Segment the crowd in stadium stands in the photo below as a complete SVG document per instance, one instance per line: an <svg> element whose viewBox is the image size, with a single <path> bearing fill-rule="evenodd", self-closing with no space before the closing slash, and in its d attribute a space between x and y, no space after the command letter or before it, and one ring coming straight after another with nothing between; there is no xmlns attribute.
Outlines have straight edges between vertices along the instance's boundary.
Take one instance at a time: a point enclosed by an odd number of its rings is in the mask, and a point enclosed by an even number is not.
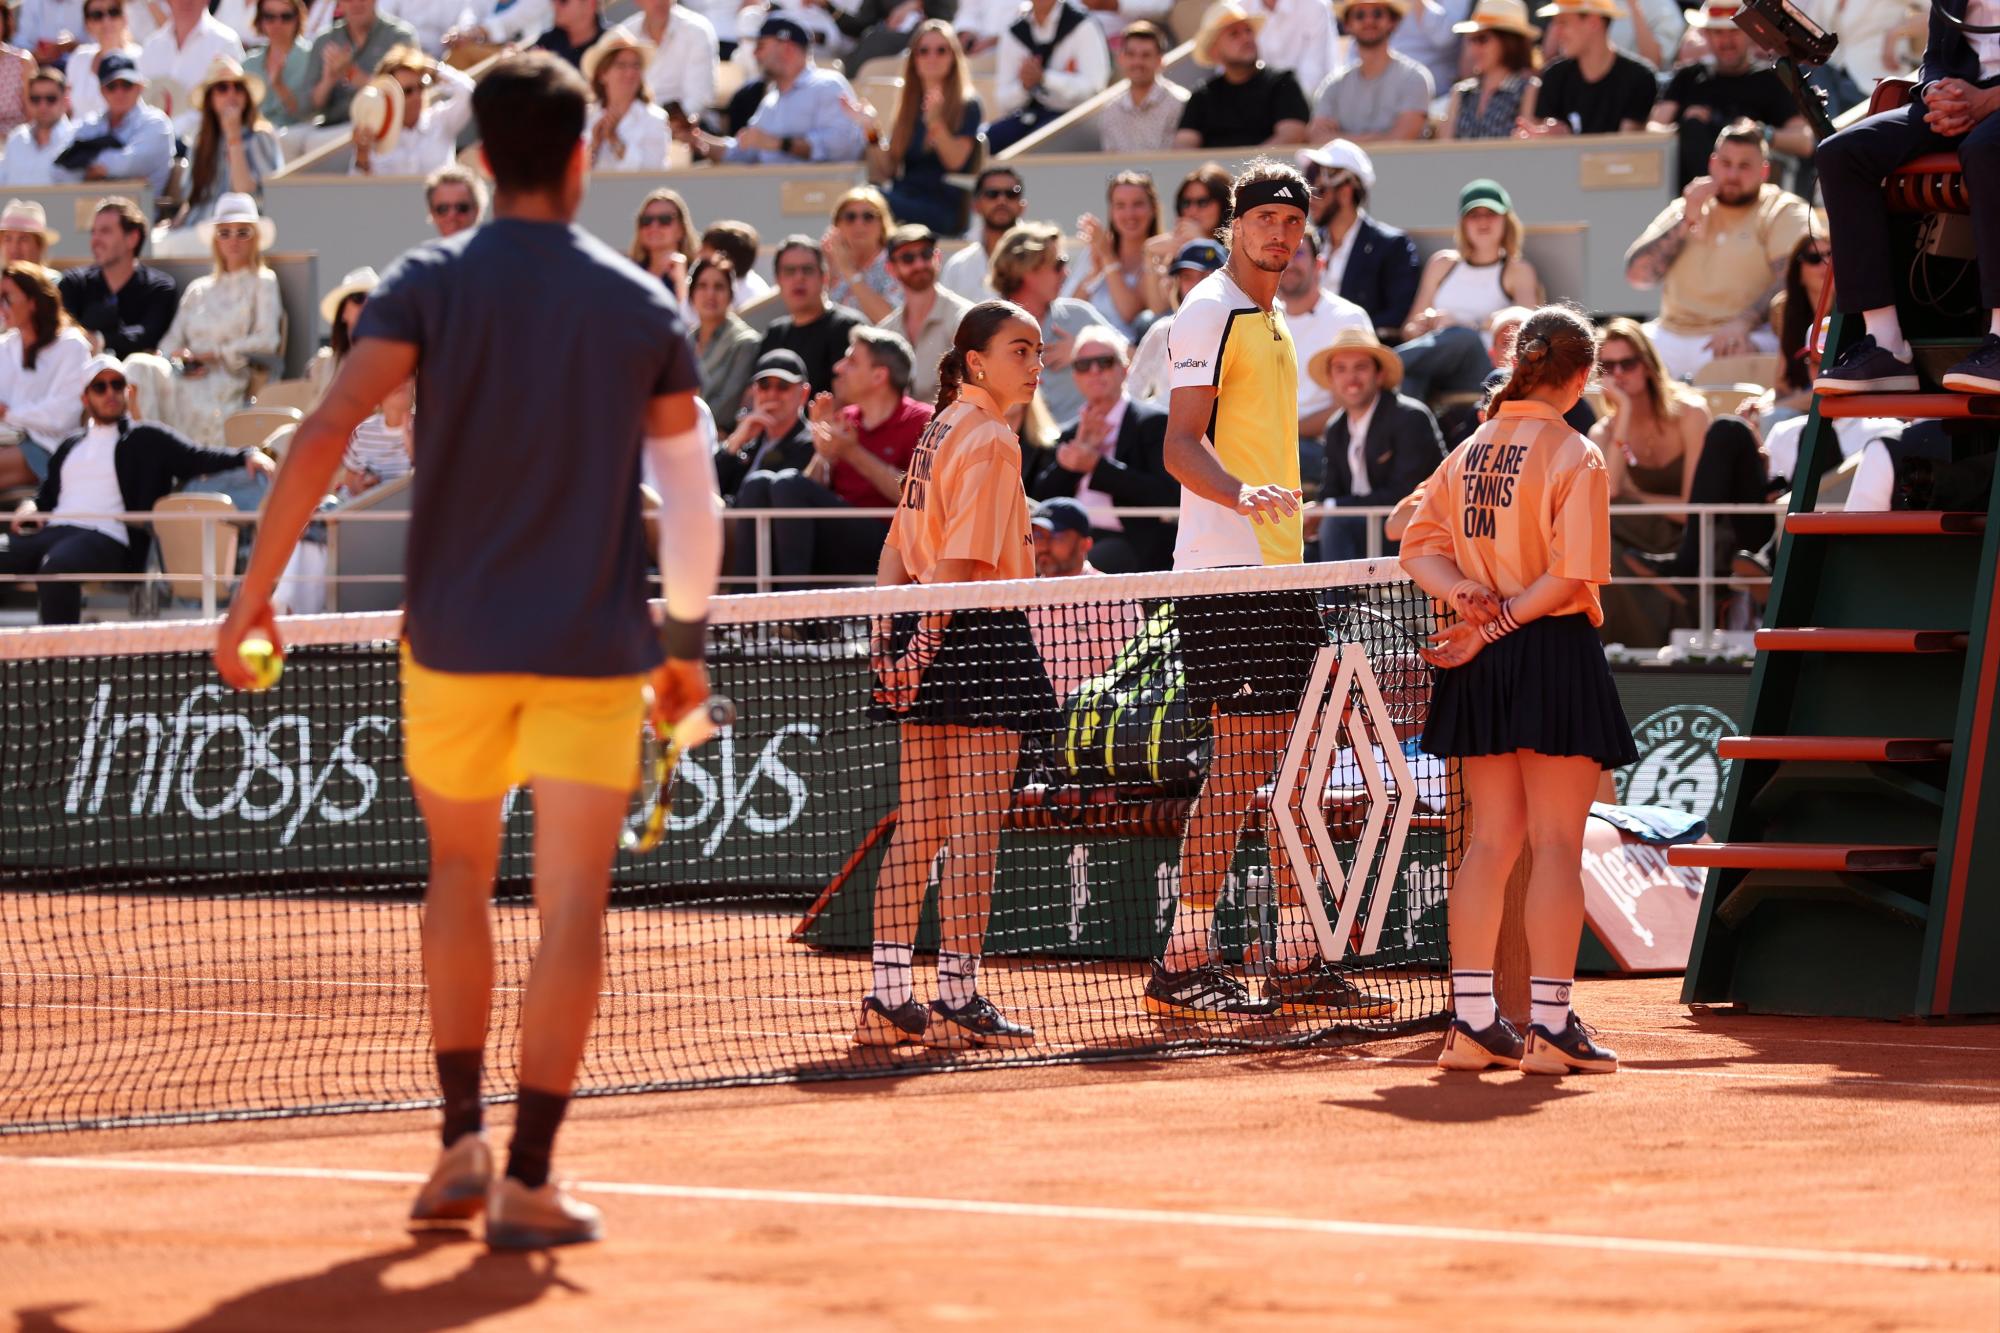
<svg viewBox="0 0 2000 1333"><path fill-rule="evenodd" d="M90 225L91 263L45 285L33 276L56 238L39 204L15 198L1 215L0 488L32 485L80 420L81 368L94 346L123 358L138 412L208 447L284 354L262 190L288 159L346 143L355 174L425 177L425 212L440 237L475 226L487 206L483 177L457 160L477 64L504 46L538 46L576 64L596 95L587 144L594 172L729 171L733 164L855 163L855 183L831 204L823 230L766 240L745 220L694 218L682 193L662 185L640 204L627 252L682 305L698 353L723 494L740 510L812 508L825 517L775 520L760 553L749 524L731 524L730 572L810 581L872 570L883 524L840 511L888 505L936 391L938 359L970 304L999 293L1042 320L1048 346L1040 395L1020 416L1029 491L1054 505L1040 531L1060 568L1159 569L1170 563L1172 524L1113 511L1178 502L1161 459L1168 326L1185 291L1223 263L1231 162L1261 148L1298 161L1314 191L1311 228L1279 287L1299 355L1298 447L1320 513L1320 558L1361 555L1371 533L1343 509L1394 505L1477 423L1479 398L1504 374L1524 308L1558 297L1527 256L1535 209L1495 178L1464 181L1455 218L1375 216L1371 143L1649 132L1676 138L1674 198L1625 255L1631 286L1660 292L1657 319L1603 321L1603 382L1573 419L1604 447L1620 502L1760 501L1795 465L1833 249L1812 194L1808 124L1765 57L1734 23L1740 0L1547 0L1217 0L1192 21L1165 0L646 0L614 26L596 0L27 0L0 9L0 184L23 190L65 181L142 181L162 205L149 219L110 186ZM1034 211L1034 156L994 156L1085 106L1109 161L1196 147L1219 158L1174 180L1111 167L1100 212L1051 219ZM1700 563L1692 527L1665 513L1619 520L1620 573L1658 577L1657 587L1614 591L1612 631L1638 641L1689 614L1675 583ZM1818 17L1842 33L1839 62L1812 75L1838 114L1922 50L1915 0L1843 0ZM311 382L323 393L376 275L369 268L331 291ZM1724 358L1759 391L1726 416L1709 412L1704 371ZM211 257L214 270L184 288L143 260L151 254ZM1769 523L1720 523L1719 558L1765 546ZM1452 241L1424 258L1408 230L1449 225ZM1841 447L1853 454L1874 436L1844 421ZM1193 65L1165 72L1179 41L1192 42ZM60 294L55 320L38 305L41 287Z"/></svg>

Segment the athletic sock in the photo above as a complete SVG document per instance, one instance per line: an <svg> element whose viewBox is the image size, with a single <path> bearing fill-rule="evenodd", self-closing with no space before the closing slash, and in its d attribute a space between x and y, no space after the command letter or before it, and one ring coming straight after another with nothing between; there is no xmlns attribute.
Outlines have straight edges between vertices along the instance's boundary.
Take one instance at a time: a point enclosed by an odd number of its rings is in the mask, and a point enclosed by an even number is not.
<svg viewBox="0 0 2000 1333"><path fill-rule="evenodd" d="M913 946L876 940L872 948L872 994L885 1008L894 1009L913 999L912 963Z"/></svg>
<svg viewBox="0 0 2000 1333"><path fill-rule="evenodd" d="M481 1094L483 1049L436 1052L435 1061L443 1102L442 1143L448 1148L465 1134L478 1132L483 1126L483 1102Z"/></svg>
<svg viewBox="0 0 2000 1333"><path fill-rule="evenodd" d="M566 1112L570 1097L524 1087L519 1090L516 1118L505 1174L532 1189L543 1187L549 1178L553 1141Z"/></svg>
<svg viewBox="0 0 2000 1333"><path fill-rule="evenodd" d="M1990 333L1994 336L2000 336L2000 308L1996 308L1991 314Z"/></svg>
<svg viewBox="0 0 2000 1333"><path fill-rule="evenodd" d="M1454 970L1451 974L1454 1015L1474 1031L1483 1030L1493 1024L1497 1015L1497 1005L1494 995L1494 973L1490 970Z"/></svg>
<svg viewBox="0 0 2000 1333"><path fill-rule="evenodd" d="M1912 353L1902 330L1896 309L1892 306L1865 311L1863 317L1867 333L1874 338L1879 346L1901 360L1910 360Z"/></svg>
<svg viewBox="0 0 2000 1333"><path fill-rule="evenodd" d="M1531 977L1531 1022L1553 1034L1562 1032L1568 1023L1571 1010L1570 1001L1573 978L1558 979L1554 978Z"/></svg>
<svg viewBox="0 0 2000 1333"><path fill-rule="evenodd" d="M956 1009L970 1002L977 994L977 976L980 960L977 955L940 951L938 970L938 992L940 1001L949 1008Z"/></svg>

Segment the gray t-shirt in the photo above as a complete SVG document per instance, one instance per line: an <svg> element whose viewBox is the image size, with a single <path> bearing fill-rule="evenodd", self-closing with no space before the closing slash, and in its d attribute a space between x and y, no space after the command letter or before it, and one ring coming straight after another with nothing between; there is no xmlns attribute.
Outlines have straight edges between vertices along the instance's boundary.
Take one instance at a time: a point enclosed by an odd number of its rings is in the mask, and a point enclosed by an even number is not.
<svg viewBox="0 0 2000 1333"><path fill-rule="evenodd" d="M366 305L355 336L415 344L418 349L414 500L407 547L405 635L416 661L434 670L596 677L642 673L662 660L645 601L645 553L639 489L646 411L651 398L699 388L698 362L667 288L592 236L566 224L497 219L464 234L419 246L395 262Z"/></svg>
<svg viewBox="0 0 2000 1333"><path fill-rule="evenodd" d="M1313 109L1315 117L1333 117L1344 137L1388 134L1399 116L1409 111L1426 112L1434 95L1431 73L1424 66L1392 49L1388 65L1377 79L1364 78L1358 63L1328 78L1317 92Z"/></svg>

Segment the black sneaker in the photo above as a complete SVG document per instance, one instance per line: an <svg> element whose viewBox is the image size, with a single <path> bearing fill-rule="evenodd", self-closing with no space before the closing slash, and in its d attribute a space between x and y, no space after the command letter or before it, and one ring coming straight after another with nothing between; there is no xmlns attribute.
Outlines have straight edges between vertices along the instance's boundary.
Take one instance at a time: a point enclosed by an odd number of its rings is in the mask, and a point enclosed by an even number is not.
<svg viewBox="0 0 2000 1333"><path fill-rule="evenodd" d="M1454 1071L1479 1071L1490 1067L1519 1068L1524 1051L1524 1039L1505 1017L1496 1015L1495 1021L1486 1028L1475 1030L1462 1020L1454 1019L1447 1032L1444 1046L1437 1060L1439 1069Z"/></svg>
<svg viewBox="0 0 2000 1333"><path fill-rule="evenodd" d="M1572 1072L1591 1073L1610 1073L1618 1070L1617 1053L1594 1042L1595 1033L1572 1012L1561 1033L1551 1033L1540 1024L1531 1024L1519 1066L1523 1072L1556 1075Z"/></svg>
<svg viewBox="0 0 2000 1333"><path fill-rule="evenodd" d="M1017 1048L1033 1045L1036 1037L1031 1028L1008 1019L985 997L975 994L972 999L956 1009L949 1007L941 999L932 1003L929 1009L933 1019L925 1035L926 1044L942 1049L963 1049L975 1047Z"/></svg>
<svg viewBox="0 0 2000 1333"><path fill-rule="evenodd" d="M1241 980L1214 963L1185 971L1171 971L1155 962L1143 999L1145 1008L1156 1014L1181 1018L1231 1020L1269 1017L1279 1012L1276 1000L1255 998Z"/></svg>
<svg viewBox="0 0 2000 1333"><path fill-rule="evenodd" d="M1873 392L1916 392L1921 388L1913 363L1898 359L1881 347L1871 335L1865 335L1822 369L1812 388L1819 394L1843 394Z"/></svg>
<svg viewBox="0 0 2000 1333"><path fill-rule="evenodd" d="M889 1047L920 1043L924 1037L927 1025L925 1009L912 997L891 1010L872 994L864 998L854 1038L856 1045L871 1047Z"/></svg>
<svg viewBox="0 0 2000 1333"><path fill-rule="evenodd" d="M2000 334L1988 333L1971 355L1954 365L1941 379L1941 386L1949 391L1979 394L2000 394Z"/></svg>
<svg viewBox="0 0 2000 1333"><path fill-rule="evenodd" d="M1294 973L1275 969L1267 976L1264 989L1266 999L1276 1001L1283 1014L1336 1019L1367 1019L1388 1017L1394 1014L1397 1006L1393 998L1360 990L1322 957L1315 957L1307 967Z"/></svg>

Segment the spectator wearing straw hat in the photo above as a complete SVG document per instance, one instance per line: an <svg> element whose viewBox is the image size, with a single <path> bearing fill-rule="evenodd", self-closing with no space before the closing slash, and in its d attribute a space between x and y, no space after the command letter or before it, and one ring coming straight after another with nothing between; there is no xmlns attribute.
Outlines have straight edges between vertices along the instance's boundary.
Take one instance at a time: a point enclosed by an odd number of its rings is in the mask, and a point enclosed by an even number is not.
<svg viewBox="0 0 2000 1333"><path fill-rule="evenodd" d="M1677 69L1651 111L1649 129L1678 134L1678 189L1703 174L1721 129L1744 117L1772 128L1768 141L1776 150L1804 157L1813 153L1813 138L1806 121L1772 67L1757 62L1750 37L1736 25L1741 0L1707 0L1688 22L1705 36L1708 57Z"/></svg>
<svg viewBox="0 0 2000 1333"><path fill-rule="evenodd" d="M148 79L127 57L116 55L106 57L99 65L100 86L106 101L106 112L78 126L71 144L58 156L57 177L60 183L114 179L143 179L156 195L164 189L171 170L174 147L174 129L165 114L140 100Z"/></svg>
<svg viewBox="0 0 2000 1333"><path fill-rule="evenodd" d="M246 404L253 367L274 358L281 349L282 313L277 278L262 259L275 239L275 224L259 216L254 198L244 194L224 194L211 220L199 226L211 246L215 269L190 283L161 345L171 356L141 354L127 358L127 374L139 392L139 412L148 419L162 421L202 444L220 443L225 417Z"/></svg>
<svg viewBox="0 0 2000 1333"><path fill-rule="evenodd" d="M353 171L359 174L410 176L427 176L455 162L458 137L470 120L474 81L469 75L435 60L413 47L400 47L388 52L372 85L382 91L387 113L380 118L355 112Z"/></svg>
<svg viewBox="0 0 2000 1333"><path fill-rule="evenodd" d="M810 36L793 18L774 14L764 20L756 37L755 58L766 89L747 122L735 136L716 136L692 127L684 132L695 157L728 162L786 165L806 161L860 161L866 145L864 131L843 108L855 95L844 76L813 64Z"/></svg>
<svg viewBox="0 0 2000 1333"><path fill-rule="evenodd" d="M1539 81L1536 75L1539 59L1535 44L1538 38L1523 0L1479 0L1469 20L1452 29L1463 36L1472 76L1454 85L1436 137L1440 139L1508 139L1514 136L1521 118L1532 118Z"/></svg>
<svg viewBox="0 0 2000 1333"><path fill-rule="evenodd" d="M340 283L324 295L319 307L321 319L328 331L328 344L317 351L308 366L307 377L315 404L324 395L340 365L352 347L354 332L367 299L380 281L374 268L365 266L349 272Z"/></svg>
<svg viewBox="0 0 2000 1333"><path fill-rule="evenodd" d="M59 234L47 226L44 208L40 203L32 200L10 199L0 214L0 263L27 262L46 265L48 251L60 238Z"/></svg>
<svg viewBox="0 0 2000 1333"><path fill-rule="evenodd" d="M1316 90L1308 136L1313 143L1339 137L1358 143L1421 139L1434 91L1431 73L1425 66L1393 49L1389 41L1408 10L1408 0L1347 0L1334 6L1341 23L1354 42L1356 60L1329 78Z"/></svg>
<svg viewBox="0 0 2000 1333"><path fill-rule="evenodd" d="M152 536L146 527L85 515L146 512L186 481L242 469L253 479L269 478L274 464L261 451L205 448L156 423L135 423L128 416L125 369L115 357L100 353L82 365L82 431L66 438L55 451L35 499L21 502L12 516L12 537L0 551L0 573L47 576L136 572L144 567ZM41 624L76 624L81 618L82 584L47 577L37 585Z"/></svg>
<svg viewBox="0 0 2000 1333"><path fill-rule="evenodd" d="M582 71L595 96L587 133L592 170L600 172L662 171L666 168L670 134L666 113L654 104L646 73L655 54L651 44L621 28L612 28L584 54Z"/></svg>
<svg viewBox="0 0 2000 1333"><path fill-rule="evenodd" d="M1652 68L1612 46L1609 34L1611 23L1626 12L1615 0L1558 0L1536 11L1539 17L1551 20L1549 30L1564 56L1544 69L1533 116L1522 119L1519 132L1529 137L1550 134L1598 134L1637 131L1645 128L1658 93L1658 83Z"/></svg>
<svg viewBox="0 0 2000 1333"><path fill-rule="evenodd" d="M1103 33L1082 6L1069 0L1030 0L1027 7L1001 35L997 56L994 112L999 114L984 128L990 151L998 153L1104 89L1109 81L1109 57Z"/></svg>
<svg viewBox="0 0 2000 1333"><path fill-rule="evenodd" d="M225 56L218 56L192 95L201 112L201 126L190 160L186 200L178 214L154 233L155 253L165 255L201 254L208 248L197 227L212 216L222 195L232 193L260 196L264 179L279 170L283 158L274 133L259 111L265 92L262 81Z"/></svg>
<svg viewBox="0 0 2000 1333"><path fill-rule="evenodd" d="M1321 492L1322 505L1335 512L1322 519L1317 537L1323 560L1357 559L1367 555L1367 520L1337 514L1341 508L1393 506L1416 489L1437 467L1446 453L1438 425L1427 405L1396 393L1404 375L1401 360L1367 329L1344 329L1308 362L1309 377L1330 394L1339 411L1327 427L1325 437L1326 472ZM1397 547L1390 541L1385 548L1392 555Z"/></svg>
<svg viewBox="0 0 2000 1333"><path fill-rule="evenodd" d="M93 264L67 271L59 282L63 304L80 326L95 337L106 350L121 357L155 350L177 311L181 295L171 276L137 261L150 232L144 215L131 199L113 196L98 202L88 235Z"/></svg>
<svg viewBox="0 0 2000 1333"><path fill-rule="evenodd" d="M657 104L664 109L679 105L688 116L698 116L715 101L719 46L717 30L706 16L673 0L638 0L638 11L618 26L654 51L645 73L645 82Z"/></svg>
<svg viewBox="0 0 2000 1333"><path fill-rule="evenodd" d="M217 56L226 56L240 64L246 55L240 37L227 25L211 15L204 0L166 0L171 17L145 40L136 63L141 85L154 83L161 102L169 105L174 133L191 140L199 128L200 107L189 99L188 92L199 83ZM108 80L108 59L99 63L98 76L101 89Z"/></svg>
<svg viewBox="0 0 2000 1333"><path fill-rule="evenodd" d="M1365 210L1375 179L1372 162L1365 150L1348 140L1338 139L1297 154L1298 163L1313 193L1313 221L1321 236L1326 261L1323 286L1365 309L1379 334L1397 341L1417 292L1422 268L1415 244L1406 232L1377 220Z"/></svg>
<svg viewBox="0 0 2000 1333"><path fill-rule="evenodd" d="M1230 148L1276 146L1304 142L1310 110L1305 92L1291 72L1268 68L1261 62L1258 41L1268 16L1235 0L1223 0L1206 12L1192 49L1195 63L1218 71L1193 90L1183 111L1175 142L1181 148Z"/></svg>
<svg viewBox="0 0 2000 1333"><path fill-rule="evenodd" d="M4 156L0 156L0 185L15 187L47 186L57 183L56 160L74 139L75 127L64 111L66 80L60 69L42 68L28 82L26 97L29 113L28 121L14 129L5 139Z"/></svg>
<svg viewBox="0 0 2000 1333"><path fill-rule="evenodd" d="M398 47L422 48L415 30L396 18L378 12L377 0L342 0L341 19L314 40L309 62L311 108L319 113L320 123L334 127L348 123L350 105L356 93L370 81L388 54Z"/></svg>
<svg viewBox="0 0 2000 1333"><path fill-rule="evenodd" d="M1363 307L1325 288L1325 247L1318 233L1309 227L1304 239L1279 279L1278 294L1301 363L1309 365L1313 357L1340 333L1351 328L1373 329L1371 317ZM1300 443L1309 452L1302 455L1302 465L1309 462L1308 454L1316 448L1335 407L1331 395L1307 376L1300 376L1297 399ZM1308 473L1316 476L1318 468L1309 466Z"/></svg>

